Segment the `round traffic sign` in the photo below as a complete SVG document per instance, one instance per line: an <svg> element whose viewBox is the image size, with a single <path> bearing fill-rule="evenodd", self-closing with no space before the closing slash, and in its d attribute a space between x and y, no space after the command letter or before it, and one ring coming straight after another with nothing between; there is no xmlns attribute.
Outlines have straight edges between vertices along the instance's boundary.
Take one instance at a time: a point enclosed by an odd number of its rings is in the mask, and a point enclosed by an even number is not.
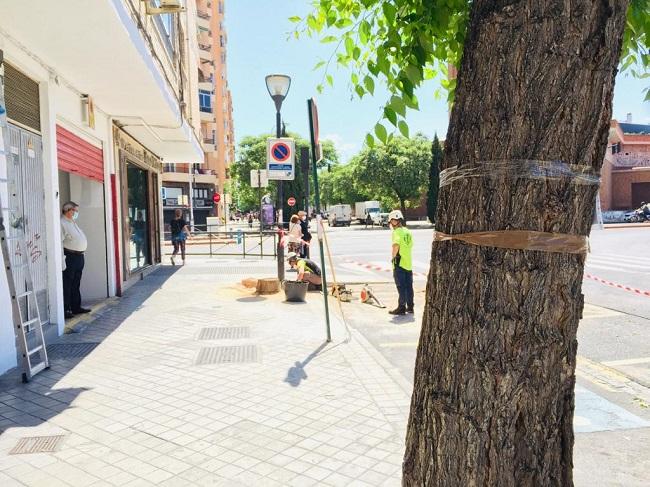
<svg viewBox="0 0 650 487"><path fill-rule="evenodd" d="M296 203L296 199L293 197L289 197L287 201L288 205L294 207Z"/></svg>
<svg viewBox="0 0 650 487"><path fill-rule="evenodd" d="M271 153L274 159L279 162L284 162L290 158L291 152L289 145L283 142L276 142L271 148Z"/></svg>
<svg viewBox="0 0 650 487"><path fill-rule="evenodd" d="M218 193L214 193L212 198L214 203L219 203L221 199L221 195Z"/></svg>

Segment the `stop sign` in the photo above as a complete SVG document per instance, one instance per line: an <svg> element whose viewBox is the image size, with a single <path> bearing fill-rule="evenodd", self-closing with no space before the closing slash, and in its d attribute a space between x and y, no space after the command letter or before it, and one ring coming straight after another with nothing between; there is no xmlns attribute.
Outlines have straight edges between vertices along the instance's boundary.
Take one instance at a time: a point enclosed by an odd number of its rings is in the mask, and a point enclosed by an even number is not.
<svg viewBox="0 0 650 487"><path fill-rule="evenodd" d="M287 201L288 205L294 207L296 203L296 199L294 197L290 197Z"/></svg>
<svg viewBox="0 0 650 487"><path fill-rule="evenodd" d="M216 203L220 202L221 199L221 195L218 193L214 193L212 198L214 203Z"/></svg>

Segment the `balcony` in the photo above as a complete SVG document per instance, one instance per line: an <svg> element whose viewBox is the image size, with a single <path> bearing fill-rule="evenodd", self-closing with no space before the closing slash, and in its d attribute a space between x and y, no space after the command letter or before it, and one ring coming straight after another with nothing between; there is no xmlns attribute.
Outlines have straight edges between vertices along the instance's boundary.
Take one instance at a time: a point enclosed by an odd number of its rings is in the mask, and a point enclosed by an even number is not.
<svg viewBox="0 0 650 487"><path fill-rule="evenodd" d="M211 45L199 43L199 55L200 59L205 60L212 61L214 60L214 56L212 51L212 47Z"/></svg>
<svg viewBox="0 0 650 487"><path fill-rule="evenodd" d="M211 28L210 27L210 17L211 17L208 13L204 12L201 12L200 10L196 13L198 14L197 21L197 26L207 29Z"/></svg>
<svg viewBox="0 0 650 487"><path fill-rule="evenodd" d="M200 114L201 122L213 123L217 122L214 114L211 108L209 107L200 107Z"/></svg>
<svg viewBox="0 0 650 487"><path fill-rule="evenodd" d="M204 137L203 140L203 149L205 153L209 153L217 151L216 150L216 141L214 138L210 137Z"/></svg>
<svg viewBox="0 0 650 487"><path fill-rule="evenodd" d="M208 46L212 47L213 43L213 39L210 33L205 31L200 31L200 32L197 36L199 46L203 45L204 46Z"/></svg>

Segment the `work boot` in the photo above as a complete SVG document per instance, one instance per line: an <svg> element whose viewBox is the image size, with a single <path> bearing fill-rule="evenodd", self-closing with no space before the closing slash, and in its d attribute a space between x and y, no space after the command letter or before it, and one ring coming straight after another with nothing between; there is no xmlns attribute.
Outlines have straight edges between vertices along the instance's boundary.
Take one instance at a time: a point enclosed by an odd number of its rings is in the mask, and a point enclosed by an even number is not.
<svg viewBox="0 0 650 487"><path fill-rule="evenodd" d="M414 312L414 307L412 306L406 308L406 313L413 314Z"/></svg>
<svg viewBox="0 0 650 487"><path fill-rule="evenodd" d="M402 315L406 314L406 310L405 307L401 306L398 306L398 307L394 309L389 311L389 314L394 315Z"/></svg>

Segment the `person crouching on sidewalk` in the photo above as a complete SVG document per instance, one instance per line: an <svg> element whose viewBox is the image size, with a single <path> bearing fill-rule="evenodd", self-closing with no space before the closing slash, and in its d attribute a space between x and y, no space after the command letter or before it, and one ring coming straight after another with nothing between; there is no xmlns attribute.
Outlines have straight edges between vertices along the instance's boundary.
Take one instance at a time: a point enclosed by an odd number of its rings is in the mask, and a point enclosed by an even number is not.
<svg viewBox="0 0 650 487"><path fill-rule="evenodd" d="M398 291L399 296L398 307L388 312L396 316L414 312L414 298L412 264L412 254L413 240L411 232L403 225L403 216L400 210L394 210L389 215L389 224L393 230L392 235L392 260L394 280Z"/></svg>
<svg viewBox="0 0 650 487"><path fill-rule="evenodd" d="M322 290L322 285L321 270L317 264L309 259L299 258L295 252L289 252L287 256L287 260L292 269L296 268L298 273L296 281L302 281L310 283L309 284L308 290Z"/></svg>

